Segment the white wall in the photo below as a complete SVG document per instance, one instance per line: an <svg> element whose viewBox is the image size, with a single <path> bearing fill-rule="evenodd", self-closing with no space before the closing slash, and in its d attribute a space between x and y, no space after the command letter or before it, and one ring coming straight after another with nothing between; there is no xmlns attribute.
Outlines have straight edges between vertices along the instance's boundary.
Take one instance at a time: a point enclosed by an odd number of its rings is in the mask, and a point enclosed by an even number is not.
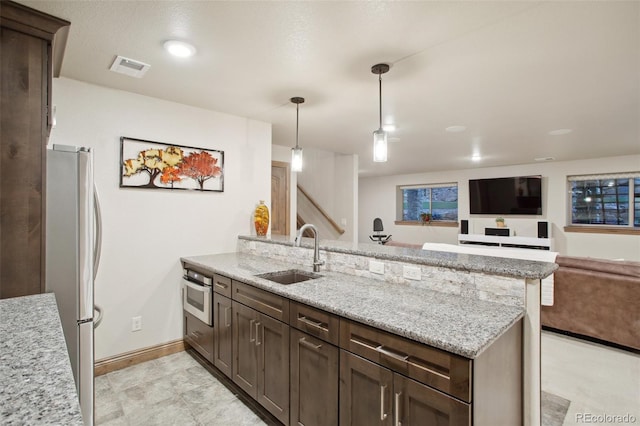
<svg viewBox="0 0 640 426"><path fill-rule="evenodd" d="M265 123L66 79L54 79L53 90L58 122L49 143L88 146L94 149L95 177L103 209L103 243L101 264L96 281L95 302L104 308L104 320L96 332L96 360L125 352L178 339L182 336L182 311L180 298L181 256L185 256L235 251L237 234L255 233L252 224L252 212L260 199L270 201L271 125ZM125 136L159 142L223 150L225 154L224 175L224 193L119 188L120 136ZM131 333L131 317L142 315L143 330Z"/></svg>
<svg viewBox="0 0 640 426"><path fill-rule="evenodd" d="M459 194L459 219L469 219L470 233L483 233L484 227L495 226L494 216L469 215L468 186L469 179L531 175L543 175L543 216L505 216L507 226L515 231L518 236L537 237L537 221L549 221L552 225L552 235L555 244L554 249L562 254L577 256L587 256L610 259L621 258L640 261L640 238L636 235L565 233L562 228L568 224L567 201L568 194L566 179L568 175L638 171L640 167L640 155L626 156L574 161L541 163L504 167L481 168L417 174L363 178L359 179L359 240L365 242L372 233L372 222L375 217L382 218L386 234L392 234L395 241L413 243L436 242L457 244L458 228L431 226L413 226L393 225L396 218L396 185L457 182Z"/></svg>
<svg viewBox="0 0 640 426"><path fill-rule="evenodd" d="M357 155L347 155L310 148L304 148L303 155L303 170L298 173L298 182L302 187L345 232L337 239L347 241L357 241L358 222L357 217L357 189L358 185L357 180L358 160Z"/></svg>

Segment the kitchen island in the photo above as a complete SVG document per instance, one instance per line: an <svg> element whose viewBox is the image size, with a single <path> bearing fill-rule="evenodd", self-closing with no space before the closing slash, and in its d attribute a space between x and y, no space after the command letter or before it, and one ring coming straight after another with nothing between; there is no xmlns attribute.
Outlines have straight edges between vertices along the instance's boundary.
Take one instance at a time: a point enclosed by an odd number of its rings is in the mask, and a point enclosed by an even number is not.
<svg viewBox="0 0 640 426"><path fill-rule="evenodd" d="M0 376L2 384L0 388L0 425L39 425L44 424L67 425L83 425L75 384L60 321L55 296L52 292L38 295L12 298L0 300Z"/></svg>
<svg viewBox="0 0 640 426"><path fill-rule="evenodd" d="M469 406L453 408L452 402L442 402L441 409L434 410L449 419L441 424L491 424L497 420L534 426L540 424L540 325L539 321L541 280L558 268L555 263L432 250L427 250L335 241L320 241L320 259L325 261L320 278L288 285L275 283L256 275L291 269L309 271L314 260L312 239L303 239L302 247L294 247L289 237L239 236L236 253L181 258L184 263L218 275L224 282L218 291L224 287L222 294L214 295L214 317L228 329L219 331L226 341L236 320L248 322L239 329L233 328L233 345L242 331L250 339L266 326L260 324L267 319L255 312L262 309L266 300L276 300L278 305L269 308L284 325L272 324L281 340L288 340L287 323L294 335L294 328L305 331L311 322L300 311L310 310L321 317L339 320L339 340L327 340L332 326L323 320L321 340L308 346L308 335L298 342L299 347L332 348L321 343L322 337L340 352L340 394L350 392L348 375L354 366L352 355L357 355L374 362L378 367L360 365L360 374L384 366L409 378L416 365L429 365L430 357L420 358L421 349L439 351L446 361L438 367L446 378L444 385L434 387L430 377L419 378L420 382L466 402ZM386 404L391 395L381 396L390 388L401 390L395 397L400 407L413 404L412 398L427 395L425 390L413 395L396 375L399 383L379 383L381 397L370 397ZM230 371L230 349L213 357L225 370ZM245 318L237 318L236 308L255 303L254 310L245 311ZM291 423L301 422L293 408L299 401L291 400ZM357 415L352 404L341 397L341 408L346 402L348 415ZM506 407L518 407L503 417L495 417ZM517 381L496 382L495 377L515 377ZM279 420L286 419L284 411L277 409ZM469 371L468 380L456 372ZM351 425L351 420L341 418L341 422ZM421 401L429 407L433 399ZM402 408L390 412L404 414ZM292 350L292 359L300 355ZM292 384L295 377L292 363ZM320 323L316 315L315 328ZM228 315L232 311L233 322Z"/></svg>

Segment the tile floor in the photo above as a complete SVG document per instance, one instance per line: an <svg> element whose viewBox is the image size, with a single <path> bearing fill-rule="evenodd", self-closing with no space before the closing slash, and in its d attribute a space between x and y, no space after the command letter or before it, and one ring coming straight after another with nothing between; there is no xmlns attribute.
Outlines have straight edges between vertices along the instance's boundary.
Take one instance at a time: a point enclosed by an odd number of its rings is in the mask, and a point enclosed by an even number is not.
<svg viewBox="0 0 640 426"><path fill-rule="evenodd" d="M250 426L267 424L185 351L97 377L96 382L96 425L193 425ZM542 349L543 426L565 426L586 424L579 416L587 414L632 415L640 422L640 355L595 344L548 332L543 332Z"/></svg>

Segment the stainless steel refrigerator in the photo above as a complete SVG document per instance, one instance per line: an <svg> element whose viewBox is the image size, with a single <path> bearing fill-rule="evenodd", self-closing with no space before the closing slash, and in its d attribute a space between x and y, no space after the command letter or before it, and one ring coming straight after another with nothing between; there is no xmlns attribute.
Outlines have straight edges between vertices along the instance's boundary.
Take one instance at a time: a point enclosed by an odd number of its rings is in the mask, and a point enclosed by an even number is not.
<svg viewBox="0 0 640 426"><path fill-rule="evenodd" d="M100 211L94 186L92 152L89 148L55 145L47 151L46 246L46 291L55 293L85 426L94 424L94 325L99 323L100 311L94 319L94 281L100 255Z"/></svg>

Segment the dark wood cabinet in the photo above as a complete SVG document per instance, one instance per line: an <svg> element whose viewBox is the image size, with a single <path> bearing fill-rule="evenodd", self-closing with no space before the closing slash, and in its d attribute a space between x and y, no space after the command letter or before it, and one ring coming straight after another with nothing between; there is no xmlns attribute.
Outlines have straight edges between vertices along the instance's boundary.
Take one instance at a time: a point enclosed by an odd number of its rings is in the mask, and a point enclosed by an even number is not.
<svg viewBox="0 0 640 426"><path fill-rule="evenodd" d="M232 300L214 291L213 297L214 335L214 350L213 363L220 371L230 378L232 378L232 350L233 344L232 321Z"/></svg>
<svg viewBox="0 0 640 426"><path fill-rule="evenodd" d="M469 405L425 385L398 374L394 374L393 398L394 402L394 425L412 426L417 425L452 426L471 426L471 409Z"/></svg>
<svg viewBox="0 0 640 426"><path fill-rule="evenodd" d="M342 350L340 357L340 426L377 425L400 425L471 426L471 406L450 396L358 356Z"/></svg>
<svg viewBox="0 0 640 426"><path fill-rule="evenodd" d="M233 361L232 365L233 381L258 402L285 425L289 425L289 325L261 313L233 300L232 304L233 318L232 322L233 338Z"/></svg>
<svg viewBox="0 0 640 426"><path fill-rule="evenodd" d="M194 316L183 310L184 318L184 340L204 357L209 362L213 363L214 343L214 332L213 327L209 326Z"/></svg>
<svg viewBox="0 0 640 426"><path fill-rule="evenodd" d="M341 349L340 354L340 426L380 425L392 425L393 395L393 372L388 369Z"/></svg>
<svg viewBox="0 0 640 426"><path fill-rule="evenodd" d="M290 368L291 424L309 426L326 426L338 424L339 404L338 394L339 380L339 351L337 347L295 329L291 329L290 344Z"/></svg>
<svg viewBox="0 0 640 426"><path fill-rule="evenodd" d="M59 49L63 51L66 40L68 22L9 1L2 1L0 8L0 97L1 101L0 114L0 299L44 292L45 268L45 213L46 179L46 145L51 123L51 87L55 59L63 60ZM59 73L59 62L55 68Z"/></svg>

